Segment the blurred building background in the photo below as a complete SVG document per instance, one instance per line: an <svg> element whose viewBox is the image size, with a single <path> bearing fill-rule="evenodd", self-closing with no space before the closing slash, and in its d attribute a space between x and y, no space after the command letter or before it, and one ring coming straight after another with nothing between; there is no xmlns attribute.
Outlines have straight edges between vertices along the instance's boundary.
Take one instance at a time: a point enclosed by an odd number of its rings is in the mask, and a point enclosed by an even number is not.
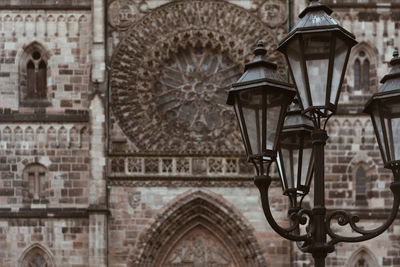
<svg viewBox="0 0 400 267"><path fill-rule="evenodd" d="M253 185L253 167L245 162L243 146L233 110L225 104L228 88L240 75L258 40L264 40L269 59L278 64L280 73L287 77L285 58L276 49L278 43L296 22L297 16L306 6L307 0L209 0L185 1L151 0L1 0L0 8L0 266L98 266L270 266L276 267L313 266L312 259L298 250L296 246L273 232L263 216L257 188ZM356 36L359 43L352 51L342 92L338 114L330 119L327 129L330 136L326 152L326 193L328 206L358 213L366 229L376 227L386 220L392 201L389 185L393 175L384 169L369 116L361 113L366 100L379 88L379 81L389 70L388 65L394 48L400 46L400 1L337 0L325 2L334 9L333 18ZM354 244L341 244L327 259L327 266L369 267L382 266L400 266L400 219L384 234L370 241ZM287 199L283 196L277 173L273 170L274 181L271 194L272 208L278 222L287 226ZM305 206L312 202L312 195L305 199Z"/></svg>

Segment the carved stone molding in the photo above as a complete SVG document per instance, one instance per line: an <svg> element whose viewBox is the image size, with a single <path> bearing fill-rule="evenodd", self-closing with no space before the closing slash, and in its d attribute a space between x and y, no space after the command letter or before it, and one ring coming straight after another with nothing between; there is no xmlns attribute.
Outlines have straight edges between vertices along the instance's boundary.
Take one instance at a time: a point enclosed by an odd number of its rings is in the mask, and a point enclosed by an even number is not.
<svg viewBox="0 0 400 267"><path fill-rule="evenodd" d="M152 11L129 28L126 38L121 42L112 59L111 87L112 111L116 118L118 125L129 139L131 152L154 152L165 151L202 153L231 152L243 152L243 147L232 109L225 104L227 92L231 83L235 81L240 74L240 69L252 56L252 51L258 39L263 39L268 46L270 61L277 62L283 72L284 58L275 50L277 41L273 31L257 17L241 7L222 1L174 1Z"/></svg>
<svg viewBox="0 0 400 267"><path fill-rule="evenodd" d="M131 179L127 178L114 178L108 179L108 184L113 186L132 187L239 187L243 188L254 187L253 178L241 178L227 179L203 177L189 178L176 178L174 179L162 177L142 177L140 178Z"/></svg>
<svg viewBox="0 0 400 267"><path fill-rule="evenodd" d="M266 263L256 239L254 235L254 230L244 222L240 215L232 208L226 204L216 196L199 191L184 196L169 206L161 213L157 217L152 225L142 233L136 246L131 252L129 258L129 264L133 266L159 266L170 258L172 248L188 233L197 227L204 227L217 238L218 242L223 242L224 246L238 266L266 266ZM234 232L235 235L229 234Z"/></svg>
<svg viewBox="0 0 400 267"><path fill-rule="evenodd" d="M167 156L163 157L147 156L149 157L131 156L109 156L109 177L152 177L156 176L165 177L205 177L247 177L255 175L255 170L251 164L247 162L245 158L241 157L203 157L169 157Z"/></svg>

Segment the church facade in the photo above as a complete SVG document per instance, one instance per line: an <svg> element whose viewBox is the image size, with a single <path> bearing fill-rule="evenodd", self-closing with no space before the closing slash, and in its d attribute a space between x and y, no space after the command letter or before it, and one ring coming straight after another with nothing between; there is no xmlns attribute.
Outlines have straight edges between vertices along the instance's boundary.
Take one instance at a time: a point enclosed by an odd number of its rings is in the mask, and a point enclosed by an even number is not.
<svg viewBox="0 0 400 267"><path fill-rule="evenodd" d="M276 234L268 224L262 212L258 190L253 183L254 168L246 162L244 149L233 109L225 104L230 85L240 77L245 63L251 61L257 40L264 40L268 59L277 64L282 77L288 77L285 59L276 49L279 42L295 24L308 1L272 0L45 0L2 0L0 7L0 266L75 266L230 266L313 266L313 258L300 252L297 246ZM389 187L393 178L391 172L384 169L370 118L361 112L368 98L379 89L379 80L388 72L393 50L400 46L400 2L332 0L325 1L334 11L332 17L356 36L358 43L351 52L341 95L338 113L330 119L327 129L329 135L325 157L327 209L340 209L359 214L364 229L374 229L386 221L393 200ZM373 240L352 244L339 244L327 260L327 266L369 267L400 266L400 222L398 218L386 232ZM277 171L272 167L271 208L278 224L288 225L288 199L283 195ZM348 228L335 225L337 232L351 234ZM303 200L306 207L312 206L312 193Z"/></svg>

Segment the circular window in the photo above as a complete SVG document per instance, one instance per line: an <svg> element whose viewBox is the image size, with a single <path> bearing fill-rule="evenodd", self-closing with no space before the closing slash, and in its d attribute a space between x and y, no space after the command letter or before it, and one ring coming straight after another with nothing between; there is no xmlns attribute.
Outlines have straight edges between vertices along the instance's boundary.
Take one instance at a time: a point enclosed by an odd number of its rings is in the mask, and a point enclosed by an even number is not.
<svg viewBox="0 0 400 267"><path fill-rule="evenodd" d="M41 54L37 51L35 51L35 53L34 51L32 55L33 59L37 60L41 58Z"/></svg>

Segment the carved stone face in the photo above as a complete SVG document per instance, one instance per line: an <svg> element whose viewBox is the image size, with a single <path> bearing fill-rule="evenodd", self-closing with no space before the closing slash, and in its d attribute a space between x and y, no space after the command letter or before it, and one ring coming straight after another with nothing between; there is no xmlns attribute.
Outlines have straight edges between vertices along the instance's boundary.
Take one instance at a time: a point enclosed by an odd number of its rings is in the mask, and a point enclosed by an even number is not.
<svg viewBox="0 0 400 267"><path fill-rule="evenodd" d="M141 192L129 192L128 198L129 197L128 201L130 206L134 209L135 209L139 206L141 199Z"/></svg>
<svg viewBox="0 0 400 267"><path fill-rule="evenodd" d="M129 26L135 18L135 16L138 12L136 6L132 4L125 0L115 0L117 1L112 2L109 7L109 20L110 24L114 27L119 27L123 28Z"/></svg>
<svg viewBox="0 0 400 267"><path fill-rule="evenodd" d="M261 19L266 23L272 26L274 26L278 25L282 23L286 20L285 7L280 3L281 2L268 0L264 4L263 3L259 9Z"/></svg>

